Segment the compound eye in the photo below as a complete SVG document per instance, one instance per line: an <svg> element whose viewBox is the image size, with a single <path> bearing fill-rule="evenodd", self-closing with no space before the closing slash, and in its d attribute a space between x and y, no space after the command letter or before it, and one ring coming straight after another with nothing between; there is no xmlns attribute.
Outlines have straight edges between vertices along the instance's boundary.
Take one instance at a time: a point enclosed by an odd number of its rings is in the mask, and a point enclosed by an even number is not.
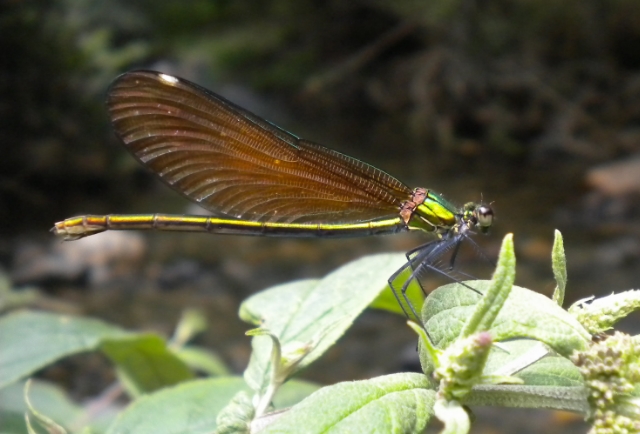
<svg viewBox="0 0 640 434"><path fill-rule="evenodd" d="M488 229L492 224L494 215L493 211L491 207L484 205L482 205L477 208L475 212L478 223L478 225L482 228Z"/></svg>

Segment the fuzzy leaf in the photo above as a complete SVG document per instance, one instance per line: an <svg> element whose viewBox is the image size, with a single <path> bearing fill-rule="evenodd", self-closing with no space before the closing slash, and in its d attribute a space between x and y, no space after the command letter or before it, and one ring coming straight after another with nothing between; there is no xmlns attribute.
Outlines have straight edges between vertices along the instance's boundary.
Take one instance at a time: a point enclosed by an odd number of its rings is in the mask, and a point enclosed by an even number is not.
<svg viewBox="0 0 640 434"><path fill-rule="evenodd" d="M539 340L548 345L559 354L568 357L575 350L585 350L591 342L591 336L574 317L544 295L522 288L514 286L501 311L491 327L490 331L495 342L516 338L529 338ZM463 285L456 283L437 288L426 300L424 315L427 319L426 328L437 347L445 348L458 337L464 324L475 308L480 296ZM467 281L466 284L484 293L492 281Z"/></svg>
<svg viewBox="0 0 640 434"><path fill-rule="evenodd" d="M112 338L116 339L130 336L126 331L98 320L77 317L65 316L41 312L22 311L6 315L0 319L0 383L0 387L27 376L53 362L69 355L97 349L103 339Z"/></svg>
<svg viewBox="0 0 640 434"><path fill-rule="evenodd" d="M132 434L136 433L173 434L177 433L204 434L209 434L215 430L217 415L240 390L250 391L241 377L217 377L212 379L198 380L188 382L141 397L131 404L108 430L109 434Z"/></svg>
<svg viewBox="0 0 640 434"><path fill-rule="evenodd" d="M410 373L402 373L361 381L341 383L321 389L290 409L272 424L266 427L261 433L326 433L330 432L359 433L385 432L404 433L422 432L433 413L433 407L435 400L435 391L429 389L429 383L425 375Z"/></svg>
<svg viewBox="0 0 640 434"><path fill-rule="evenodd" d="M277 286L259 293L245 301L241 306L240 315L244 320L264 327L280 339L285 356L287 347L299 347L311 344L310 351L298 365L296 371L302 369L322 355L351 325L355 319L378 295L387 285L387 280L405 261L401 255L393 254L380 254L361 258L342 267L320 280L305 280ZM245 375L248 384L257 391L263 390L269 382L271 341L264 337L254 337L253 342L253 351L251 361Z"/></svg>

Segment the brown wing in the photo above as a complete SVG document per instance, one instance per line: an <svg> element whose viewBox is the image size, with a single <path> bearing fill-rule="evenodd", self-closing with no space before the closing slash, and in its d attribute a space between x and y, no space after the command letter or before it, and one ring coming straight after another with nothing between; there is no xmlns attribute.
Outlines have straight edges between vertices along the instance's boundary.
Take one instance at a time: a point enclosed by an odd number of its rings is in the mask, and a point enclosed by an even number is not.
<svg viewBox="0 0 640 434"><path fill-rule="evenodd" d="M120 76L110 87L107 103L115 131L134 156L169 185L210 211L248 220L276 222L360 222L397 214L401 202L411 195L410 189L391 176L363 162L299 138L287 132L215 94L186 80L151 71L135 71Z"/></svg>

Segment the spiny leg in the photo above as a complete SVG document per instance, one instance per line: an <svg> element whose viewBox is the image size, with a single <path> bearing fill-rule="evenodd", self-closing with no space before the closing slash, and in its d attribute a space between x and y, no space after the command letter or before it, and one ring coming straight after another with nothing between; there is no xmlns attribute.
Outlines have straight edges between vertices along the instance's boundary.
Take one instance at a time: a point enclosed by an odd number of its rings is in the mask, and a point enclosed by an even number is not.
<svg viewBox="0 0 640 434"><path fill-rule="evenodd" d="M483 249L479 246L475 240L470 237L465 233L466 234L461 234L473 247L477 254L478 254L485 260L494 268L497 266L496 262L487 256Z"/></svg>
<svg viewBox="0 0 640 434"><path fill-rule="evenodd" d="M420 316L411 302L407 294L408 288L412 281L416 279L416 269L419 269L424 262L428 261L433 252L440 252L439 248L443 243L442 239L430 242L412 250L406 254L408 261L389 278L389 285L407 318L414 319L418 324L422 324ZM399 291L393 283L398 276L410 267L412 271L410 275L403 283ZM418 280L416 281L425 295L427 294L422 287Z"/></svg>
<svg viewBox="0 0 640 434"><path fill-rule="evenodd" d="M467 233L463 231L445 239L432 241L417 247L411 250L406 254L408 261L389 278L388 283L396 299L400 305L406 317L415 320L420 324L422 324L420 317L410 300L407 294L408 288L412 281L416 281L425 295L427 295L420 281L420 274L425 273L430 270L466 287L478 294L482 295L479 291L434 264L435 260L445 254L448 250L453 249L449 263L448 271L454 270L457 256L463 240L469 240L472 244L488 262L493 263L482 251L474 240L467 236ZM394 285L394 281L409 267L412 269L411 273L399 289ZM470 279L475 277L461 271L455 271Z"/></svg>
<svg viewBox="0 0 640 434"><path fill-rule="evenodd" d="M403 293L402 297L394 285L394 281L408 268L412 266L411 261L407 262L395 272L392 275L388 280L389 287L394 295L404 314L407 318L411 319L416 320L418 324L421 324L420 318L417 314L413 306L405 295L406 289L408 286L408 282L413 278L411 277L402 285L401 289Z"/></svg>
<svg viewBox="0 0 640 434"><path fill-rule="evenodd" d="M481 294L479 291L456 278L446 271L434 265L434 261L453 247L455 255L458 250L461 243L466 237L462 234L458 234L448 239L429 243L408 253L408 263L403 266L399 271L394 274L394 277L410 266L412 268L412 272L408 279L404 282L400 290L400 295L392 284L391 286L397 299L401 295L403 300L400 303L405 313L408 313L404 306L408 306L414 318L420 318L415 310L407 295L407 291L410 284L414 279L418 283L426 296L426 293L420 282L419 275L427 270L431 270L467 287L476 293Z"/></svg>
<svg viewBox="0 0 640 434"><path fill-rule="evenodd" d="M463 240L467 240L472 246L476 252L480 256L489 263L492 267L496 268L496 263L488 257L485 253L476 242L472 238L468 236L468 233L473 233L469 231L464 231L456 236L458 240L454 247L454 249L450 258L448 270L452 272L455 268L455 262L461 245ZM477 277L459 270L454 270L459 274L469 279L477 279ZM457 279L453 276L448 276L453 280L466 286L471 289L475 290Z"/></svg>

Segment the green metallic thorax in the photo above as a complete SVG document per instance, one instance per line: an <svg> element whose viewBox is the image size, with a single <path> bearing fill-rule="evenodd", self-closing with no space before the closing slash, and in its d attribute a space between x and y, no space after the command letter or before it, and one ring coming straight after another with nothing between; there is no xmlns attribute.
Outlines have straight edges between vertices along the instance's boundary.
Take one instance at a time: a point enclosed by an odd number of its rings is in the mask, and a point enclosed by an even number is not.
<svg viewBox="0 0 640 434"><path fill-rule="evenodd" d="M428 232L446 232L456 225L456 210L454 206L436 193L428 191L424 202L416 207L411 219L408 223L409 230L420 230Z"/></svg>

